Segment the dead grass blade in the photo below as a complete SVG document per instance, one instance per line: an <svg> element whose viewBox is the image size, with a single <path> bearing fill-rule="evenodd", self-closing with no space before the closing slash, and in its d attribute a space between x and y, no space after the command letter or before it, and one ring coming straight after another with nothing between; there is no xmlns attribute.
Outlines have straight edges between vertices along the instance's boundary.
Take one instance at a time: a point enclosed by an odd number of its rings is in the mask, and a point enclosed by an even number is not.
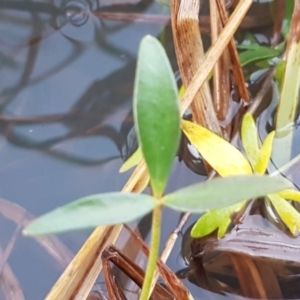
<svg viewBox="0 0 300 300"><path fill-rule="evenodd" d="M171 15L173 36L176 55L179 68L184 87L188 87L194 76L201 66L204 56L204 52L199 25L198 14L199 16L200 3L199 1L189 0L182 1L178 0L173 0L171 3ZM193 120L197 123L211 130L220 136L223 136L215 113L210 90L208 82L203 82L203 84L195 93L193 100L190 104L193 116Z"/></svg>
<svg viewBox="0 0 300 300"><path fill-rule="evenodd" d="M235 80L235 84L239 93L240 97L246 102L250 102L249 94L246 86L243 72L239 59L238 52L236 48L235 42L233 38L230 38L230 43L229 41L228 47L230 58L231 59L233 75ZM223 26L225 26L228 21L228 17L227 14L223 0L217 0L217 3L219 11L220 18Z"/></svg>
<svg viewBox="0 0 300 300"><path fill-rule="evenodd" d="M226 48L220 58L217 62L214 68L213 75L213 100L214 106L218 119L223 121L226 117L228 112L230 101L230 75L229 77L230 65L228 48ZM217 4L215 0L210 0L210 7L211 29L211 42L213 46L217 40L220 32L223 27L222 23L221 23Z"/></svg>
<svg viewBox="0 0 300 300"><path fill-rule="evenodd" d="M106 268L105 274L105 280L108 291L109 296L110 300L114 298L116 288L115 285L116 282L110 266L109 261L113 262L114 264L141 288L143 283L145 274L144 270L115 247L111 245L103 251L102 256L103 264L103 268ZM150 298L154 300L163 300L161 299L169 300L174 298L164 287L157 283L156 282L154 290ZM124 292L120 291L120 295Z"/></svg>
<svg viewBox="0 0 300 300"><path fill-rule="evenodd" d="M102 266L101 258L100 254L109 244L114 243L117 238L122 227L121 225L108 227L104 226L97 227L81 249L48 294L45 300L60 300L74 299L79 300L86 299L93 285L101 270Z"/></svg>
<svg viewBox="0 0 300 300"><path fill-rule="evenodd" d="M174 274L174 272L165 265L160 258L159 258L157 262L157 266L160 274L165 283L168 287L170 291L172 291L173 295L176 295L176 299L188 299L190 294L189 292L178 277ZM147 257L149 254L149 250L145 242L137 235L135 233L131 228L126 225L124 225L126 229L130 232L135 241L136 241L143 252Z"/></svg>
<svg viewBox="0 0 300 300"><path fill-rule="evenodd" d="M181 102L181 115L185 112L192 102L199 89L207 79L214 66L225 49L236 31L239 25L243 19L251 5L254 0L244 0L240 1L236 8L230 17L227 24L226 24L214 46L210 48L208 52L206 53L205 58L186 90L186 91Z"/></svg>

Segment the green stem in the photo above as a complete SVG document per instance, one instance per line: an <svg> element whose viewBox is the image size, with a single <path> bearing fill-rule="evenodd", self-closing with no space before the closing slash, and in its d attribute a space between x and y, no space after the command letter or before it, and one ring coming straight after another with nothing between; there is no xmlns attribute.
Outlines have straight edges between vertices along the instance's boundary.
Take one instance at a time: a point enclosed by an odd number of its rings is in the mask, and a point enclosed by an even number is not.
<svg viewBox="0 0 300 300"><path fill-rule="evenodd" d="M159 205L153 210L152 219L152 228L150 248L149 256L148 261L147 268L143 284L140 300L148 300L149 296L152 282L156 268L157 261L159 252L159 245L160 241L161 225L162 207L163 206Z"/></svg>

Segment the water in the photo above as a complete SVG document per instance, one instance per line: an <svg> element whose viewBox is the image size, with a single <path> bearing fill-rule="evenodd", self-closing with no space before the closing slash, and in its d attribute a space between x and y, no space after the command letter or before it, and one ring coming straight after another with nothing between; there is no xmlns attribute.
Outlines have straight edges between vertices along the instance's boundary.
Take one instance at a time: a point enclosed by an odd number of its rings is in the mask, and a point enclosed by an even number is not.
<svg viewBox="0 0 300 300"><path fill-rule="evenodd" d="M60 235L60 239L70 251L57 241L52 241L59 249L60 256L54 258L42 247L32 239L22 237L20 230L16 225L32 217L21 208L34 215L40 215L68 202L90 194L121 190L131 173L119 174L118 170L128 152L125 145L128 134L133 125L131 109L133 83L137 51L140 40L146 34L159 35L168 21L163 17L149 23L109 20L114 12L153 14L167 14L167 8L152 1L129 1L123 5L117 1L74 0L66 1L56 0L52 2L24 2L0 1L0 148L0 197L7 200L0 203L0 246L5 250L7 246L12 245L12 252L7 248L8 262L24 293L25 299L43 299L71 258L89 235L90 231L78 232ZM204 179L176 161L174 165L167 193ZM197 299L233 299L230 295L219 295L200 288L185 280L183 281ZM166 208L161 241L165 241L178 222L180 216ZM179 238L167 264L176 271L187 266L181 256L181 238ZM186 162L193 171L201 173L198 159L193 157ZM188 225L197 220L195 215L189 221ZM0 299L4 298L3 287L0 291ZM145 234L150 227L146 223ZM163 38L169 38L167 33Z"/></svg>
<svg viewBox="0 0 300 300"><path fill-rule="evenodd" d="M105 2L74 0L70 1L38 2L26 2L26 7L22 6L22 2L11 2L0 1L0 106L3 117L0 123L0 145L1 149L0 162L0 197L21 206L34 215L39 215L81 197L96 193L121 190L130 173L119 174L118 171L123 161L120 151L133 121L130 117L135 60L140 40L145 34L158 35L163 28L163 24L125 22L100 19L97 13L106 10L112 11L129 11L153 14L164 10L163 6L150 2L140 5L132 1L123 7L110 6L111 1ZM65 266L59 264L40 246L32 239L22 237L18 230L8 262L24 293L25 299L43 299ZM61 241L75 254L91 231L60 235ZM0 216L1 228L0 242L3 249L8 245L16 227L15 223L2 216ZM45 122L48 115L53 117L51 122ZM20 118L16 121L7 121L7 118ZM3 290L0 294L0 299L4 299ZM41 119L33 122L31 117Z"/></svg>

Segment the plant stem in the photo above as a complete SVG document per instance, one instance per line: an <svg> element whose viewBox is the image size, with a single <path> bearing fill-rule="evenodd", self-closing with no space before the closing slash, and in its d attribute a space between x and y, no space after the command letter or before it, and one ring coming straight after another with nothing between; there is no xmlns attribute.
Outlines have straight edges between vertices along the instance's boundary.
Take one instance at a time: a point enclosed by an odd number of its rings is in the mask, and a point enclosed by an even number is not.
<svg viewBox="0 0 300 300"><path fill-rule="evenodd" d="M148 300L152 282L154 274L156 269L156 265L158 257L159 250L161 225L162 207L163 206L159 205L153 210L152 217L152 228L151 238L150 249L147 267L140 298L140 300Z"/></svg>

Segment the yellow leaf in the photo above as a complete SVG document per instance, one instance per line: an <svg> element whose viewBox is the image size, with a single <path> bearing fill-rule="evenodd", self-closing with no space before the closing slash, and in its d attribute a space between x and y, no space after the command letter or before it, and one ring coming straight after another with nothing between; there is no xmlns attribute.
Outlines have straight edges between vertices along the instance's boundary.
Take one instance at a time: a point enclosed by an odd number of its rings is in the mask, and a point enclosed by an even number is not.
<svg viewBox="0 0 300 300"><path fill-rule="evenodd" d="M235 175L243 175L252 174L252 169L249 163L240 151L223 139L205 128L191 122L183 120L182 123L182 129L185 134L189 140L196 148L200 153L205 160L223 177Z"/></svg>
<svg viewBox="0 0 300 300"><path fill-rule="evenodd" d="M265 174L267 168L269 163L272 152L273 140L274 140L275 132L276 131L271 131L273 132L270 132L264 141L262 146L259 152L257 159L257 161L254 167L254 172L261 175Z"/></svg>
<svg viewBox="0 0 300 300"><path fill-rule="evenodd" d="M285 199L296 201L300 202L300 192L295 190L289 189L276 193L279 195L279 196Z"/></svg>
<svg viewBox="0 0 300 300"><path fill-rule="evenodd" d="M207 235L218 229L218 238L222 238L226 233L232 221L231 218L233 214L240 211L245 205L246 201L243 201L236 204L220 209L210 211L201 216L192 228L191 235L194 238L202 237Z"/></svg>
<svg viewBox="0 0 300 300"><path fill-rule="evenodd" d="M253 168L256 165L259 153L258 138L257 130L255 122L251 114L247 113L244 117L242 122L241 131L241 137L244 148L248 158Z"/></svg>
<svg viewBox="0 0 300 300"><path fill-rule="evenodd" d="M288 202L277 194L269 194L267 195L277 212L281 219L286 225L289 229L293 235L297 235L299 233L300 229L300 215L298 211Z"/></svg>
<svg viewBox="0 0 300 300"><path fill-rule="evenodd" d="M142 160L143 156L141 149L141 147L138 147L138 149L124 162L119 171L121 173L128 171L128 170L137 165Z"/></svg>
<svg viewBox="0 0 300 300"><path fill-rule="evenodd" d="M179 98L181 101L184 95L185 91L185 89L183 85L180 87L179 94Z"/></svg>

